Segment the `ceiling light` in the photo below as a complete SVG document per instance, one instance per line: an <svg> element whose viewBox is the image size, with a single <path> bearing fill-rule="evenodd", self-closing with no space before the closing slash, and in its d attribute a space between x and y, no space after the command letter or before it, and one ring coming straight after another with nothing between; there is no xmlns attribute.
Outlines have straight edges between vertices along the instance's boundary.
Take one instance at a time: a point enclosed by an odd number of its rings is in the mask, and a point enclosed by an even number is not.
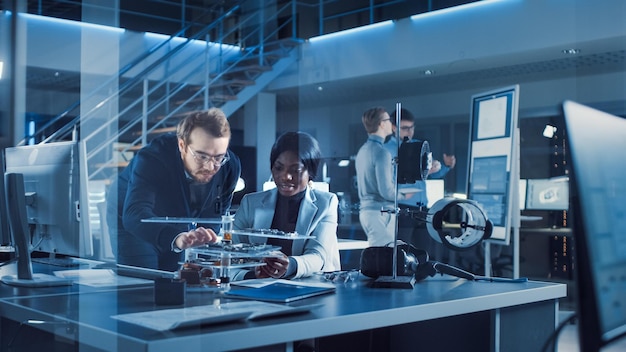
<svg viewBox="0 0 626 352"><path fill-rule="evenodd" d="M237 181L236 186L234 192L238 192L244 190L246 186L245 181L245 180L240 177L239 177Z"/></svg>
<svg viewBox="0 0 626 352"><path fill-rule="evenodd" d="M0 61L0 79L2 79L3 67L3 63L4 62Z"/></svg>
<svg viewBox="0 0 626 352"><path fill-rule="evenodd" d="M338 162L338 166L341 167L345 167L349 166L350 162L350 160L348 159L342 159Z"/></svg>
<svg viewBox="0 0 626 352"><path fill-rule="evenodd" d="M435 71L433 70L428 69L423 71L424 75L431 75L435 74Z"/></svg>
<svg viewBox="0 0 626 352"><path fill-rule="evenodd" d="M547 138L553 138L554 135L557 130L557 127L547 124L544 129L542 135Z"/></svg>

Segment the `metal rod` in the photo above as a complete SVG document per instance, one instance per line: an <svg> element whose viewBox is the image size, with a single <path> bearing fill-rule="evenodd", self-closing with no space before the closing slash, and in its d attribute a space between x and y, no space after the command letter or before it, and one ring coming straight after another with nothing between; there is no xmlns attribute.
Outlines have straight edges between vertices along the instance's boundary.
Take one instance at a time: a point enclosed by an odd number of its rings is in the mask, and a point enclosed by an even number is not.
<svg viewBox="0 0 626 352"><path fill-rule="evenodd" d="M399 132L401 108L401 103L397 102L395 110L395 122L396 130L395 134L397 147L396 158L392 161L394 169L394 173L393 174L395 187L394 202L394 207L393 212L395 221L394 232L393 254L392 255L393 260L392 267L392 277L395 281L397 273L397 249L398 227L398 185L397 176L398 160L400 145L400 137Z"/></svg>

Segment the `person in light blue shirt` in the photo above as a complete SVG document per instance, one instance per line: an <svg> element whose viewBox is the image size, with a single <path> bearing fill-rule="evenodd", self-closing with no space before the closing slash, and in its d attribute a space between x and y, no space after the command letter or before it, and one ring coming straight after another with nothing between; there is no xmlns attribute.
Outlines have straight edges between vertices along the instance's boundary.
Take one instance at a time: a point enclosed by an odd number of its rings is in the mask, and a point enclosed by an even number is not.
<svg viewBox="0 0 626 352"><path fill-rule="evenodd" d="M439 260L443 260L444 247L432 240L426 229L426 225L424 221L415 219L407 215L401 215L398 220L398 238L412 244L416 247L427 251L433 259ZM427 209L428 201L428 195L426 189L426 182L423 180L418 180L414 183L410 184L399 184L397 189L408 188L419 189L411 197L407 197L398 201L400 207L407 207ZM428 177L430 179L441 179L456 165L456 159L454 155L448 155L443 153L443 162L434 159ZM400 127L399 136L401 141L407 140L414 141L415 119L414 115L406 109L402 108L400 111ZM393 127L392 125L393 133L391 137L387 139L384 145L393 157L396 157L398 153L398 143L395 137L396 133L395 119L396 111L391 112Z"/></svg>
<svg viewBox="0 0 626 352"><path fill-rule="evenodd" d="M392 125L389 114L381 106L366 110L362 117L363 124L368 134L368 139L360 148L355 159L355 164L358 192L360 204L359 219L368 239L368 245L373 246L384 246L393 242L395 235L396 215L394 211L396 191L392 159L391 155L384 146L384 141L392 132ZM412 194L398 195L398 199L412 196Z"/></svg>

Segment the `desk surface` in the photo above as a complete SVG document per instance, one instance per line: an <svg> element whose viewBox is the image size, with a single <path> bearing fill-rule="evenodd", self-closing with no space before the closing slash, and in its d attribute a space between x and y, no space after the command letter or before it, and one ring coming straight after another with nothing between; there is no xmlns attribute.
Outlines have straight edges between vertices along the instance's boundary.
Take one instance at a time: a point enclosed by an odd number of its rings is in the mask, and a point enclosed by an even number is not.
<svg viewBox="0 0 626 352"><path fill-rule="evenodd" d="M0 314L12 320L21 321L32 319L69 322L75 329L53 330L56 334L110 351L121 350L171 351L181 348L181 344L192 347L184 350L200 350L202 346L211 346L219 350L240 349L352 332L520 305L524 304L558 299L566 295L566 285L538 282L512 283L471 282L461 279L438 276L416 283L414 289L369 288L364 277L347 284L338 284L336 293L293 302L293 305L320 303L321 307L304 314L253 321L246 321L216 325L197 326L174 331L157 332L113 319L112 315L180 307L154 306L153 287L112 290L97 290L77 285L65 288L23 289L0 285ZM219 294L207 292L188 292L184 306L189 307L230 301Z"/></svg>

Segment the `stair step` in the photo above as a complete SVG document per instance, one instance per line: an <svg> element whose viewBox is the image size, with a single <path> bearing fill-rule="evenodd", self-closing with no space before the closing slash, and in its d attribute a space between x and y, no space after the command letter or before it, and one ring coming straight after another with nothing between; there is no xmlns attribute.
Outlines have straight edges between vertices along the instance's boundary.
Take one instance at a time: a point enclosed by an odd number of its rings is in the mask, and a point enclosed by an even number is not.
<svg viewBox="0 0 626 352"><path fill-rule="evenodd" d="M103 168L122 168L126 167L129 163L128 161L121 161L119 162L98 163L94 165L99 168L105 167Z"/></svg>
<svg viewBox="0 0 626 352"><path fill-rule="evenodd" d="M259 65L261 61L259 54L254 54L240 60L235 59L228 62L227 61L227 65L232 65L236 63L238 67L239 66L255 65ZM264 53L263 58L263 65L271 65L285 56L284 54L277 52L271 52L267 53Z"/></svg>
<svg viewBox="0 0 626 352"><path fill-rule="evenodd" d="M264 52L277 53L284 52L285 50L289 50L299 45L305 41L298 38L284 38L273 41L269 42L265 42L264 47Z"/></svg>
<svg viewBox="0 0 626 352"><path fill-rule="evenodd" d="M193 113L198 112L195 110L191 111L188 111L180 113L175 114L168 117L170 119L182 119ZM166 117L165 115L161 115L156 117L157 120L162 120ZM198 88L194 88L195 90L200 89Z"/></svg>
<svg viewBox="0 0 626 352"><path fill-rule="evenodd" d="M148 133L150 134L159 134L171 132L175 132L176 131L176 127L166 127L162 128L158 128L153 130ZM138 133L141 134L141 132Z"/></svg>
<svg viewBox="0 0 626 352"><path fill-rule="evenodd" d="M221 94L217 94L213 95L209 95L211 96L209 98L211 102L215 103L222 102L238 100L236 95ZM205 102L203 96L198 98L187 101L188 100L180 100L175 102L175 104L180 105L186 103L184 102L191 103L201 103Z"/></svg>
<svg viewBox="0 0 626 352"><path fill-rule="evenodd" d="M173 126L171 127L167 127L157 128L148 132L148 134L152 135L153 134L161 134L165 133L174 132L176 131L177 127ZM142 135L142 131L140 130L138 131L136 131L132 132L132 135L136 136L140 136Z"/></svg>
<svg viewBox="0 0 626 352"><path fill-rule="evenodd" d="M121 152L125 151L130 152L134 152L139 150L144 146L140 145L134 145L132 146L119 146L115 148L115 150Z"/></svg>
<svg viewBox="0 0 626 352"><path fill-rule="evenodd" d="M224 80L213 83L210 86L210 88L235 87L239 88L244 87L251 86L255 84L255 80L239 79L233 79L231 80ZM196 90L198 89L200 88L196 88Z"/></svg>
<svg viewBox="0 0 626 352"><path fill-rule="evenodd" d="M260 65L252 65L238 66L231 69L224 73L222 77L230 77L235 76L239 74L244 74L247 78L251 78L249 74L259 74L265 72L271 71L273 67L264 65ZM212 74L213 78L218 74Z"/></svg>

